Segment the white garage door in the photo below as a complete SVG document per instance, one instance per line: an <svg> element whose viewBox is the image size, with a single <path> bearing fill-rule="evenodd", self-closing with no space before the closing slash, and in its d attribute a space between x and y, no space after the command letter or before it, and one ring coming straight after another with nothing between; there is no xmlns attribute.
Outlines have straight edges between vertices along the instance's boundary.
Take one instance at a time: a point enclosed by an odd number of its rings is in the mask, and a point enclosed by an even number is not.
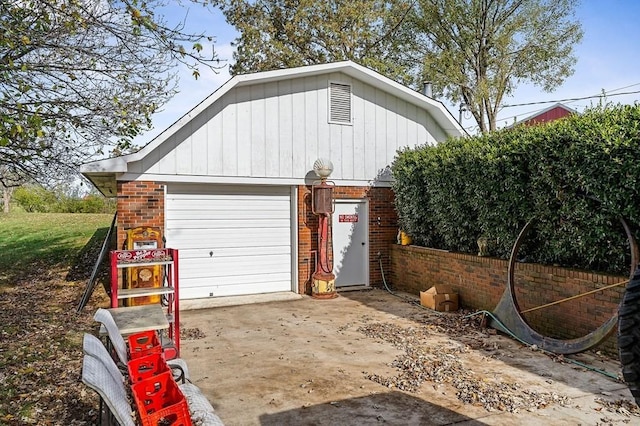
<svg viewBox="0 0 640 426"><path fill-rule="evenodd" d="M167 247L179 249L180 297L184 299L253 294L286 291L292 291L291 191L289 187L221 186L197 184L170 184L167 188L165 211Z"/></svg>

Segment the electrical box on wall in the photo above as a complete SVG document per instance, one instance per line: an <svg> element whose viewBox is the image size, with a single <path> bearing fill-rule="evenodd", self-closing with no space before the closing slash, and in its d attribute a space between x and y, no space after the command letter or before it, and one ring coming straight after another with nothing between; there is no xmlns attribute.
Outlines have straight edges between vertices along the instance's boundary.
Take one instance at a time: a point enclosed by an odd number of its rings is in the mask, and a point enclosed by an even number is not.
<svg viewBox="0 0 640 426"><path fill-rule="evenodd" d="M162 265L151 265L147 266L138 266L126 269L126 274L124 288L130 289L139 288L144 288L161 287L163 278L162 269ZM159 229L150 227L139 227L127 230L127 236L126 245L127 250L135 250L154 249L162 247L162 237ZM159 303L161 296L156 295L125 299L125 305L132 306Z"/></svg>

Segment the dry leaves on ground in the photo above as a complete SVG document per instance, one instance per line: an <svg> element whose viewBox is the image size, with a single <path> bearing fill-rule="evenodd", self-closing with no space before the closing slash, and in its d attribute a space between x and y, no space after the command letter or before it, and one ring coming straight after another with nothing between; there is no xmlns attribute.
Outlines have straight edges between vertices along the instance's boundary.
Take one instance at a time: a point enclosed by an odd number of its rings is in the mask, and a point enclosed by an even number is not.
<svg viewBox="0 0 640 426"><path fill-rule="evenodd" d="M450 386L454 389L459 400L465 403L482 406L488 411L504 411L513 413L543 408L553 404L564 406L570 403L569 397L555 392L540 392L507 377L488 377L474 373L469 365L465 364L463 355L472 350L485 350L487 354L496 349L489 336L493 335L492 330L479 327L480 318L472 318L460 312L446 315L426 315L418 326L404 327L388 323L380 322L365 324L357 330L368 337L390 343L404 352L390 364L399 372L395 376L387 377L365 373L366 378L390 388L394 388L409 392L417 392L423 383L428 382L438 386ZM638 408L633 402L606 403L602 401L597 401L611 411L628 415L639 415Z"/></svg>
<svg viewBox="0 0 640 426"><path fill-rule="evenodd" d="M42 271L40 275L35 274L13 287L0 290L0 383L0 424L77 425L97 425L98 411L98 396L81 383L82 339L85 332L95 333L97 327L91 317L97 306L90 303L81 314L76 313L77 302L84 288L83 283L65 281L64 271ZM98 289L92 300L95 304L103 294Z"/></svg>

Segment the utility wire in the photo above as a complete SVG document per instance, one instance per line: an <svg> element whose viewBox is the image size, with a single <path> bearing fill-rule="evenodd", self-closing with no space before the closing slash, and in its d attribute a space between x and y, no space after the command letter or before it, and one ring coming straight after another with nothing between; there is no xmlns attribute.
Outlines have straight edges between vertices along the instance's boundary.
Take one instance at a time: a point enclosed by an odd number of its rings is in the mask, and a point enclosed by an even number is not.
<svg viewBox="0 0 640 426"><path fill-rule="evenodd" d="M640 90L636 91L623 92L619 93L612 93L640 85L640 83L635 83L620 88L604 91L598 95L594 95L581 97L561 99L560 100L538 101L525 103L501 105L500 109L512 107L539 105L554 103L571 103L583 100L595 99L597 98L618 96L634 94L640 93ZM529 116L541 110L537 109L531 111L504 118L498 120L502 122L517 118L519 116ZM464 128L465 130L470 131L478 127L477 125L472 125Z"/></svg>
<svg viewBox="0 0 640 426"><path fill-rule="evenodd" d="M541 101L540 103L544 103L575 102L579 100L597 98L605 96L616 96L625 94L627 93L622 93L616 94L612 93L621 90L623 90L640 85L640 83L635 83L615 89L613 89L606 91L603 89L602 93L583 98L579 98L563 100L551 101ZM503 105L502 108L512 106L520 106L515 104L513 105ZM639 92L630 92L627 94L633 94ZM526 104L520 104L523 105L528 105Z"/></svg>
<svg viewBox="0 0 640 426"><path fill-rule="evenodd" d="M615 93L604 92L603 94L581 97L561 99L562 100L538 101L525 103L506 105L502 105L501 108L505 108L523 106L536 105L552 103L560 103L574 101L584 100L598 98L602 97L619 96L623 95L636 94L640 93L640 90L636 91Z"/></svg>
<svg viewBox="0 0 640 426"><path fill-rule="evenodd" d="M640 85L640 83L637 83L633 84L616 89L613 89L607 92L618 92L616 91L621 90L628 89L628 88Z"/></svg>
<svg viewBox="0 0 640 426"><path fill-rule="evenodd" d="M563 99L564 100L540 101L527 103L504 105L500 108L534 105L540 105L550 103L571 103L583 100L593 99L597 98L619 96L640 93L640 91L636 91L616 93L611 93L620 90L622 90L639 85L640 83L630 85L620 88L611 90L607 92L603 92L602 94L583 97ZM525 116L527 117L539 111L539 109L500 119L500 121L508 121L512 119L515 119L520 116Z"/></svg>

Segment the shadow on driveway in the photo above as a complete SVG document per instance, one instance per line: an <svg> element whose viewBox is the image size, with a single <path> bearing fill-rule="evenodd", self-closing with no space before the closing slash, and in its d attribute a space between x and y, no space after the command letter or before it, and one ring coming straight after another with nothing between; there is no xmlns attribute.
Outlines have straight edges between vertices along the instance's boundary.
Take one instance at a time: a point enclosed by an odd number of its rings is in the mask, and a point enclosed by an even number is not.
<svg viewBox="0 0 640 426"><path fill-rule="evenodd" d="M390 392L377 394L361 397L341 400L259 416L260 425L267 426L298 425L377 425L382 424L405 425L447 425L451 424L478 425L486 424L463 415L395 390Z"/></svg>

